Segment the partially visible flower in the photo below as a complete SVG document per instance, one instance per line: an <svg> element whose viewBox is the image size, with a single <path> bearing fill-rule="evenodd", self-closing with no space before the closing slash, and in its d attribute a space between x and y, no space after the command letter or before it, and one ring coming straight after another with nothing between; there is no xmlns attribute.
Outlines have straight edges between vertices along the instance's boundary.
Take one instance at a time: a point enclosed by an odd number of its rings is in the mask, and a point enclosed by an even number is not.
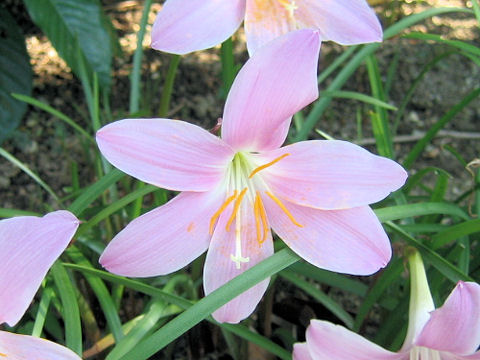
<svg viewBox="0 0 480 360"><path fill-rule="evenodd" d="M68 211L61 210L50 213L43 217L23 216L0 220L0 324L6 322L12 327L19 321L28 307L46 274L54 262L66 248L73 236L79 224L78 219Z"/></svg>
<svg viewBox="0 0 480 360"><path fill-rule="evenodd" d="M47 340L31 336L16 334L4 331L0 331L0 360L32 360L36 359L43 360L82 360L79 356L67 348Z"/></svg>
<svg viewBox="0 0 480 360"><path fill-rule="evenodd" d="M322 41L331 40L346 45L362 43L377 42L382 41L382 28L376 16L365 0L203 0L167 0L154 23L152 31L152 48L170 53L183 54L212 47L222 42L231 36L244 20L248 51L251 55L260 47L277 37L291 31L304 28L316 29Z"/></svg>
<svg viewBox="0 0 480 360"><path fill-rule="evenodd" d="M299 30L272 41L249 59L236 78L226 101L222 125L222 139L192 124L166 119L127 119L110 124L97 131L97 142L102 153L114 166L146 182L182 193L166 204L135 219L113 239L99 260L107 270L120 275L141 277L167 274L184 267L208 248L204 274L204 287L206 295L274 253L270 227L298 254L316 266L336 271L357 274L371 274L387 264L391 255L390 243L379 221L367 204L381 200L404 183L406 174L402 167L388 159L376 156L357 146L343 141L305 141L280 148L287 135L292 115L317 97L316 71L320 44L316 31ZM251 314L268 286L268 278L225 305L212 315L219 321L236 323Z"/></svg>
<svg viewBox="0 0 480 360"><path fill-rule="evenodd" d="M294 360L440 360L480 360L480 351L476 351L480 344L480 287L477 283L460 281L446 300L443 306L435 310L420 256L415 252L411 261L411 294L408 331L402 349L397 353L388 351L343 327L325 321L313 320L307 330L306 337L306 343L299 343L294 346Z"/></svg>
<svg viewBox="0 0 480 360"><path fill-rule="evenodd" d="M50 213L43 217L23 216L0 220L0 324L5 322L12 327L22 318L50 267L65 249L71 240L79 225L78 219L68 211L61 210ZM40 359L59 360L80 360L76 354L64 347L43 339L39 338L0 331L0 360Z"/></svg>

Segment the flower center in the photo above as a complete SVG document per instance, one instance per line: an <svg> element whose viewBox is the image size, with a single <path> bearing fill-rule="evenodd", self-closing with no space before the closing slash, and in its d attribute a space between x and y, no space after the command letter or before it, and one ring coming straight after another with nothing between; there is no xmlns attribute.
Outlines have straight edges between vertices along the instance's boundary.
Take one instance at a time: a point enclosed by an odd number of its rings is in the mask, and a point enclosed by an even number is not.
<svg viewBox="0 0 480 360"><path fill-rule="evenodd" d="M280 4L281 6L285 8L285 9L288 13L289 17L293 18L294 16L294 12L298 9L298 5L297 7L295 0L277 0Z"/></svg>
<svg viewBox="0 0 480 360"><path fill-rule="evenodd" d="M409 360L441 360L440 353L436 350L431 349L423 347L416 346L411 349L410 354Z"/></svg>
<svg viewBox="0 0 480 360"><path fill-rule="evenodd" d="M212 236L217 220L229 205L233 203L233 210L226 224L226 232L230 231L232 225L235 221L235 254L231 254L231 260L236 263L237 270L241 268L241 263L246 263L250 261L249 257L244 257L242 254L241 242L242 226L242 214L241 207L244 200L251 206L255 221L255 227L257 242L260 246L267 239L269 228L265 208L262 200L261 193L263 192L274 201L296 226L303 227L296 220L279 198L274 195L260 176L255 176L261 171L275 164L291 154L286 153L265 164L255 167L255 162L250 153L238 152L234 157L227 171L226 182L227 196L224 202L211 218L209 231Z"/></svg>

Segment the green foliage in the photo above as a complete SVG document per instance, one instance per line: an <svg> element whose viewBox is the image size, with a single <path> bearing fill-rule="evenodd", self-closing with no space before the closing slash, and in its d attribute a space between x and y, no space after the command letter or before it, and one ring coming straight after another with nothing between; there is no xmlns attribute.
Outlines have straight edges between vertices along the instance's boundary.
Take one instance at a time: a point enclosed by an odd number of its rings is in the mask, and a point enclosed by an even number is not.
<svg viewBox="0 0 480 360"><path fill-rule="evenodd" d="M30 95L32 90L32 72L22 33L18 26L7 10L0 6L0 145L18 126L26 110L26 104L14 99L11 94L14 93L20 93L26 95Z"/></svg>
<svg viewBox="0 0 480 360"><path fill-rule="evenodd" d="M99 0L23 0L32 19L45 33L59 54L76 74L80 76L82 62L86 63L87 73L91 75L96 72L102 87L107 88L111 85L111 70L112 54L111 41L108 30L105 25L105 20Z"/></svg>

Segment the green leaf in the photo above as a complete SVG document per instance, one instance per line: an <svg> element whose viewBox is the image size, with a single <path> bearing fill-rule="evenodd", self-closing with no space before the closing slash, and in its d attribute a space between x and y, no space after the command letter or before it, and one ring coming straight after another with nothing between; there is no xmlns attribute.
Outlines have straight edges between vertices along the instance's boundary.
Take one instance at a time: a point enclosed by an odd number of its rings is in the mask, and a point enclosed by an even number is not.
<svg viewBox="0 0 480 360"><path fill-rule="evenodd" d="M26 95L30 95L32 90L32 72L29 58L22 33L17 24L6 10L0 7L0 144L17 128L26 110L26 104L15 100L10 93L21 93Z"/></svg>
<svg viewBox="0 0 480 360"><path fill-rule="evenodd" d="M432 241L431 245L432 249L437 249L447 244L452 241L471 234L474 233L480 232L480 219L474 219L455 225L451 226L444 230L432 236Z"/></svg>
<svg viewBox="0 0 480 360"><path fill-rule="evenodd" d="M379 219L383 222L407 218L415 216L420 216L434 214L446 214L456 216L458 216L463 219L469 219L469 216L459 207L453 204L440 202L441 203L424 203L401 205L383 208L374 210Z"/></svg>
<svg viewBox="0 0 480 360"><path fill-rule="evenodd" d="M108 31L104 25L105 20L103 16L100 2L96 0L23 0L32 19L42 30L47 36L59 54L78 77L80 70L80 61L86 61L89 74L97 73L102 87L109 87L111 80L111 62L112 58L111 43Z"/></svg>
<svg viewBox="0 0 480 360"><path fill-rule="evenodd" d="M280 271L299 260L298 256L288 249L283 249L233 279L199 301L194 305L138 344L134 350L124 355L121 359L124 360L130 359L145 360L151 356L210 315L214 311L226 303L266 278Z"/></svg>
<svg viewBox="0 0 480 360"><path fill-rule="evenodd" d="M113 169L107 174L98 181L89 187L69 206L68 210L75 214L77 217L93 202L107 189L113 184L120 180L125 174L119 170Z"/></svg>
<svg viewBox="0 0 480 360"><path fill-rule="evenodd" d="M422 139L417 142L413 148L409 153L403 163L404 167L408 169L410 168L428 144L435 136L439 130L440 130L450 121L473 100L480 94L480 88L478 88L473 90L469 93L458 103L454 106L440 119L431 127Z"/></svg>
<svg viewBox="0 0 480 360"><path fill-rule="evenodd" d="M327 97L342 98L356 100L390 110L397 110L397 108L390 104L375 97L364 94L358 92L350 91L326 91L321 93L321 97Z"/></svg>
<svg viewBox="0 0 480 360"><path fill-rule="evenodd" d="M81 356L82 353L82 333L79 307L77 301L74 285L73 285L67 272L62 263L57 261L52 267L51 271L53 275L55 284L61 299L63 310L62 314L65 325L66 346Z"/></svg>

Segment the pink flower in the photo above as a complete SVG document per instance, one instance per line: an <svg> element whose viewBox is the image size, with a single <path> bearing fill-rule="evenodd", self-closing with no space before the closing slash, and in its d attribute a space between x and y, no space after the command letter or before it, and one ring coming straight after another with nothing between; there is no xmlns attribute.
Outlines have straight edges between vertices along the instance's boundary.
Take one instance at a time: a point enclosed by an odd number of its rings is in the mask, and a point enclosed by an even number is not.
<svg viewBox="0 0 480 360"><path fill-rule="evenodd" d="M75 216L67 211L55 211L42 217L26 216L11 218L0 221L0 324L6 322L12 327L19 321L27 309L46 274L54 262L66 248L77 229L79 222ZM0 359L51 359L59 360L80 359L76 354L66 348L43 339L0 331Z"/></svg>
<svg viewBox="0 0 480 360"><path fill-rule="evenodd" d="M315 31L299 30L271 42L249 60L238 74L227 98L223 118L221 139L195 125L186 122L163 119L126 119L106 126L97 132L97 142L102 153L114 166L146 182L181 193L168 203L134 220L114 238L100 258L101 264L111 272L127 276L153 276L171 273L183 267L208 249L204 274L204 289L207 294L272 254L273 248L271 228L298 254L314 265L335 271L357 274L371 274L387 264L391 255L390 243L381 225L367 204L378 201L403 184L406 178L404 169L391 160L376 156L357 146L343 141L305 141L280 148L286 137L292 115L317 97L316 73L319 47L319 39ZM213 316L219 321L236 323L248 316L260 300L268 285L268 278L216 311Z"/></svg>
<svg viewBox="0 0 480 360"><path fill-rule="evenodd" d="M0 359L11 360L33 359L50 360L82 360L79 356L67 348L47 340L31 336L22 335L11 333L4 331L0 331Z"/></svg>
<svg viewBox="0 0 480 360"><path fill-rule="evenodd" d="M288 32L299 29L306 28L317 29L322 40L332 40L344 45L373 42L380 42L382 38L382 30L379 22L373 11L365 0L206 0L167 0L163 8L159 13L152 29L152 48L170 53L183 54L211 47L224 41L231 36L244 20L248 51L251 55L260 47L275 38Z"/></svg>
<svg viewBox="0 0 480 360"><path fill-rule="evenodd" d="M6 322L12 327L19 321L28 307L46 274L54 262L66 248L73 236L79 224L78 219L68 211L55 211L42 217L26 216L16 217L0 221L0 324Z"/></svg>
<svg viewBox="0 0 480 360"><path fill-rule="evenodd" d="M401 350L397 353L388 351L343 327L325 321L313 320L307 330L306 337L306 343L295 344L293 356L294 360L442 360L480 360L480 351L475 352L480 344L480 286L472 282L459 282L440 309L435 310L422 265L418 280L412 279L412 293L410 305L410 317L407 335Z"/></svg>

